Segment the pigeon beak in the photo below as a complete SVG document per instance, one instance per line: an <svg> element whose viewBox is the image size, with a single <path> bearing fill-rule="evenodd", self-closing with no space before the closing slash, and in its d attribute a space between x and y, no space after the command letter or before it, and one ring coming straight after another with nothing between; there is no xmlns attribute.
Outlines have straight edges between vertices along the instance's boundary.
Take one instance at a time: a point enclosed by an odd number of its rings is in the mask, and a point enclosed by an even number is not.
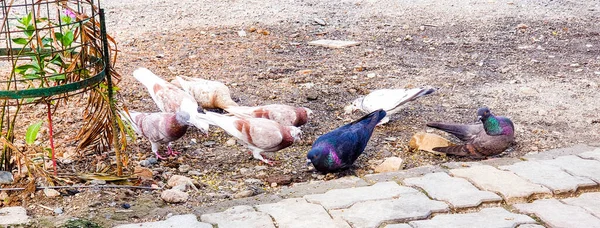
<svg viewBox="0 0 600 228"><path fill-rule="evenodd" d="M482 117L483 116L478 116L477 119L477 121L481 121Z"/></svg>
<svg viewBox="0 0 600 228"><path fill-rule="evenodd" d="M306 166L309 167L311 163L312 163L310 159L307 159L306 162Z"/></svg>

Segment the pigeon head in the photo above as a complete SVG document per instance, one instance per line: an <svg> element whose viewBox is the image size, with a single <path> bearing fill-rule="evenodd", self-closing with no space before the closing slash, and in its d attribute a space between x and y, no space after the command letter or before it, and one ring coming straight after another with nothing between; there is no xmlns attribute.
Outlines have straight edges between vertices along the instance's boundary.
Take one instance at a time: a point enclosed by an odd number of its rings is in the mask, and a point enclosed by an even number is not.
<svg viewBox="0 0 600 228"><path fill-rule="evenodd" d="M361 108L364 97L360 97L356 99L355 99L351 104L345 107L344 106L344 110L345 114L349 114L357 110L360 110Z"/></svg>
<svg viewBox="0 0 600 228"><path fill-rule="evenodd" d="M307 119L311 119L313 114L313 111L311 109L307 108L303 108L305 111L307 115Z"/></svg>
<svg viewBox="0 0 600 228"><path fill-rule="evenodd" d="M325 164L325 161L327 157L325 152L322 148L316 147L318 148L313 148L308 152L307 157L307 161L306 165L308 166L311 162L318 171L322 164Z"/></svg>
<svg viewBox="0 0 600 228"><path fill-rule="evenodd" d="M183 111L179 111L177 112L176 113L176 120L180 123L187 125L190 125L189 120L190 120L190 116L189 113Z"/></svg>
<svg viewBox="0 0 600 228"><path fill-rule="evenodd" d="M289 129L290 134L294 139L294 143L300 141L302 135L302 131L298 128L293 126L287 126Z"/></svg>
<svg viewBox="0 0 600 228"><path fill-rule="evenodd" d="M483 108L479 108L477 112L478 120L482 120L480 121L485 122L489 117L493 115L489 109L488 107L481 107Z"/></svg>

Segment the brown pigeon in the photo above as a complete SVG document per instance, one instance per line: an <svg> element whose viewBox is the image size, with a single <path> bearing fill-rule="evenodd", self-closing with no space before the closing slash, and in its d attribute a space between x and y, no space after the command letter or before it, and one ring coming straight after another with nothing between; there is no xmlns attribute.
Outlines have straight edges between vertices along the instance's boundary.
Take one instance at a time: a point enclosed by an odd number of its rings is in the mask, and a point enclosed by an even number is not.
<svg viewBox="0 0 600 228"><path fill-rule="evenodd" d="M220 82L216 81L207 80L198 78L194 78L182 76L178 76L171 82L176 82L184 90L193 96L198 103L204 108L216 108L225 109L231 107L238 106L238 104L231 99L230 91L228 87L224 84Z"/></svg>
<svg viewBox="0 0 600 228"><path fill-rule="evenodd" d="M178 111L182 111L188 113L190 117L189 122L205 133L208 132L209 124L199 118L198 115L202 110L192 96L183 90L159 77L146 68L138 68L133 72L133 76L147 88L152 98L158 107L163 112L174 113Z"/></svg>
<svg viewBox="0 0 600 228"><path fill-rule="evenodd" d="M295 107L287 105L279 104L273 104L269 105L259 106L254 107L240 106L230 107L224 110L236 116L241 117L245 117L264 118L269 119L275 121L280 124L286 126L294 126L298 127L303 125L307 123L313 112L310 109L302 107Z"/></svg>
<svg viewBox="0 0 600 228"><path fill-rule="evenodd" d="M188 128L190 116L187 112L180 111L175 113L168 113L164 112L154 113L143 113L130 111L128 116L126 113L121 113L121 118L129 122L133 129L136 133L145 137L151 142L152 150L158 159L166 159L159 155L158 151L161 144L167 144L167 155L177 155L179 153L171 149L171 142L181 138L186 132Z"/></svg>
<svg viewBox="0 0 600 228"><path fill-rule="evenodd" d="M202 115L205 120L212 124L220 127L229 134L242 141L243 141L250 150L254 158L273 166L273 162L263 158L261 154L263 151L270 152L275 152L288 147L299 140L302 133L299 128L292 126L283 126L272 120L261 118L242 118L231 116L223 115L211 112L206 112L206 114Z"/></svg>
<svg viewBox="0 0 600 228"><path fill-rule="evenodd" d="M461 140L467 142L463 145L452 146L446 147L437 147L432 150L459 156L468 156L474 158L482 158L499 154L505 151L514 141L514 126L511 120L506 117L498 116L494 116L487 107L478 109L477 114L482 124L465 125L457 124L435 123L437 122L427 123L427 126L438 129L453 134Z"/></svg>

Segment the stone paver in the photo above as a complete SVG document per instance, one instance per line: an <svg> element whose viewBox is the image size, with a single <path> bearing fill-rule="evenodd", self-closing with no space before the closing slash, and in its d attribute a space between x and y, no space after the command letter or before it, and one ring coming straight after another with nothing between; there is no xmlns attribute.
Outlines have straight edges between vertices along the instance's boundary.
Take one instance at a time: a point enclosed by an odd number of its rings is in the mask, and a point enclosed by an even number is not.
<svg viewBox="0 0 600 228"><path fill-rule="evenodd" d="M427 165L428 166L423 166L399 171L391 172L376 174L369 174L364 176L364 179L368 181L373 183L377 182L390 181L399 181L408 178L421 176L425 174L436 172L441 172L445 170L439 166Z"/></svg>
<svg viewBox="0 0 600 228"><path fill-rule="evenodd" d="M552 227L575 227L598 228L600 227L600 218L594 216L584 209L580 207L564 204L556 199L544 199L542 200L537 200L532 203L524 204L517 204L513 206L522 213L529 213L534 214L542 220L543 222Z"/></svg>
<svg viewBox="0 0 600 228"><path fill-rule="evenodd" d="M576 191L580 187L596 186L596 183L588 178L571 175L563 170L561 167L536 161L527 161L525 162L521 162L511 165L498 167L501 169L510 171L527 180L534 183L543 185L553 191L553 193L557 194Z"/></svg>
<svg viewBox="0 0 600 228"><path fill-rule="evenodd" d="M585 152L578 155L579 157L587 159L594 159L600 161L600 148L598 148L592 151Z"/></svg>
<svg viewBox="0 0 600 228"><path fill-rule="evenodd" d="M521 225L520 225L516 228L545 228L544 226L537 224L523 224Z"/></svg>
<svg viewBox="0 0 600 228"><path fill-rule="evenodd" d="M522 157L528 161L533 160L544 160L553 159L561 156L570 155L575 155L585 151L590 151L596 149L596 147L592 147L584 144L580 144L570 147L555 149L541 152L533 153L529 153Z"/></svg>
<svg viewBox="0 0 600 228"><path fill-rule="evenodd" d="M0 208L0 225L15 225L26 224L30 222L30 219L25 208L24 207L20 207L16 206L18 207L10 207Z"/></svg>
<svg viewBox="0 0 600 228"><path fill-rule="evenodd" d="M448 162L441 164L441 166L446 168L447 169L451 169L464 168L473 166L484 165L488 165L496 167L500 166L513 164L521 161L520 159L516 158L500 157L502 158L492 158L480 161L464 162Z"/></svg>
<svg viewBox="0 0 600 228"><path fill-rule="evenodd" d="M338 219L334 220L330 216L322 206L306 202L303 198L291 198L289 199L285 199L277 203L258 205L255 207L260 211L270 214L276 222L279 228L289 228L320 227L328 228L329 227L333 228L346 227L351 228L348 224Z"/></svg>
<svg viewBox="0 0 600 228"><path fill-rule="evenodd" d="M385 228L411 228L413 227L407 224L388 224L390 225L386 225Z"/></svg>
<svg viewBox="0 0 600 228"><path fill-rule="evenodd" d="M564 156L551 160L541 161L547 164L559 166L571 174L577 176L585 177L589 178L598 183L600 183L600 161L591 160L583 159L579 157L574 155Z"/></svg>
<svg viewBox="0 0 600 228"><path fill-rule="evenodd" d="M283 187L280 191L279 195L286 197L295 198L310 194L317 194L324 193L332 189L357 187L368 186L369 184L364 180L355 176L350 176L333 180L325 181L314 181L302 183L296 183L289 187Z"/></svg>
<svg viewBox="0 0 600 228"><path fill-rule="evenodd" d="M433 228L437 227L452 228L465 228L463 227L475 228L510 227L514 227L520 224L529 223L535 223L535 220L525 215L512 213L500 207L493 208L485 208L480 211L475 213L457 214L441 214L436 216L429 220L413 221L408 224L415 228Z"/></svg>
<svg viewBox="0 0 600 228"><path fill-rule="evenodd" d="M378 227L385 222L388 223L399 223L419 219L423 219L429 217L431 213L438 212L445 212L449 210L448 205L442 202L431 200L421 192L404 193L397 199L360 202L347 209L335 210L330 210L330 214L335 218L341 218L349 223L354 227L369 228L373 228Z"/></svg>
<svg viewBox="0 0 600 228"><path fill-rule="evenodd" d="M461 178L451 177L447 174L443 172L438 172L436 173L427 174L422 177L404 179L403 184L410 186L417 186L426 191L429 196L436 200L441 200L448 203L455 208L460 208L475 207L479 205L483 202L489 202L500 201L503 199L494 193L486 191L482 191L478 189L466 180Z"/></svg>
<svg viewBox="0 0 600 228"><path fill-rule="evenodd" d="M114 228L141 228L139 227L146 228L167 228L171 227L176 228L212 228L211 224L199 222L194 214L188 214L184 215L176 215L169 218L167 220L155 222L140 223L134 224L129 224L117 226Z"/></svg>
<svg viewBox="0 0 600 228"><path fill-rule="evenodd" d="M328 210L345 208L349 207L358 202L361 202L373 200L380 200L396 198L397 197L404 193L413 193L418 191L412 188L400 186L395 182L380 182L371 186L345 189L337 189L331 190L323 194L307 195L303 197L310 203L320 204Z"/></svg>
<svg viewBox="0 0 600 228"><path fill-rule="evenodd" d="M586 193L582 194L578 197L574 198L570 198L562 199L563 202L570 205L577 206L581 207L587 210L591 213L600 218L600 192L589 192L591 193Z"/></svg>
<svg viewBox="0 0 600 228"><path fill-rule="evenodd" d="M221 213L205 214L201 216L201 221L213 224L217 224L219 228L233 228L244 227L267 228L275 228L275 227L270 216L263 212L256 212L253 207L245 205L233 207Z"/></svg>
<svg viewBox="0 0 600 228"><path fill-rule="evenodd" d="M502 194L502 196L507 203L511 203L524 200L534 194L550 194L550 190L538 184L531 183L523 179L511 172L499 170L491 166L483 165L462 169L453 169L449 171L453 176L465 178L471 181L476 186L484 190L491 191Z"/></svg>

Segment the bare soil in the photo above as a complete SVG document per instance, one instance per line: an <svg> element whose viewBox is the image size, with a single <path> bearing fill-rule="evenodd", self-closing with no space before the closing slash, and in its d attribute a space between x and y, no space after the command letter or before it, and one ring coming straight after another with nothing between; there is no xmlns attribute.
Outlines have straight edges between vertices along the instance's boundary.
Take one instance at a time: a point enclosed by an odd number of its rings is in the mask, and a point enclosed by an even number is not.
<svg viewBox="0 0 600 228"><path fill-rule="evenodd" d="M119 85L122 100L132 111L158 111L148 93L130 74L138 67L145 67L168 80L181 75L221 81L229 86L236 102L247 106L277 103L307 107L315 112L314 118L303 128L303 141L279 152L268 154L278 162L272 168L252 158L240 144L226 144L232 138L218 128L213 128L207 137L195 129L189 130L185 137L176 142L174 148L183 152L178 158L160 162L152 167L155 183L162 187L171 174L180 174L196 179L202 191L191 193L190 201L177 205L165 204L159 197L161 191L80 189L79 194L48 199L39 190L28 208L41 227L72 217L88 218L105 226L162 219L169 213L188 213L234 197L236 193L250 188L256 194L276 192L280 186L271 187L271 181L283 184L373 173L373 164L387 157L396 156L404 159L405 168L470 159L441 156L409 149L407 144L414 133L428 130L424 124L429 121L474 123L476 108L487 105L496 114L510 117L515 124L517 144L501 157L519 157L525 154L578 144L599 145L600 109L600 86L600 7L598 1L447 1L443 0L415 1L220 1L139 1L103 2L108 12L108 29L119 41L121 51L117 68L124 76ZM306 154L317 137L363 115L358 113L345 115L342 109L357 97L382 88L409 88L421 86L436 87L438 91L409 104L387 124L377 128L366 150L350 171L325 176L308 169L304 164ZM75 158L72 164L61 164L61 169L79 173L94 172L94 160L109 156L108 154ZM132 159L129 171L141 160L153 156L148 141L140 138L129 146ZM353 40L362 42L359 46L337 49L309 46L307 42L319 39ZM55 217L51 211L38 207L38 203L52 208L63 207L65 213ZM58 118L66 122L79 117L66 111ZM68 149L69 124L63 124L64 144ZM198 174L179 173L180 165L188 165ZM118 212L124 202L131 205L132 212ZM315 23L314 17L327 21L325 26ZM238 36L240 30L246 31L247 36ZM261 183L250 183L249 179L258 179Z"/></svg>

